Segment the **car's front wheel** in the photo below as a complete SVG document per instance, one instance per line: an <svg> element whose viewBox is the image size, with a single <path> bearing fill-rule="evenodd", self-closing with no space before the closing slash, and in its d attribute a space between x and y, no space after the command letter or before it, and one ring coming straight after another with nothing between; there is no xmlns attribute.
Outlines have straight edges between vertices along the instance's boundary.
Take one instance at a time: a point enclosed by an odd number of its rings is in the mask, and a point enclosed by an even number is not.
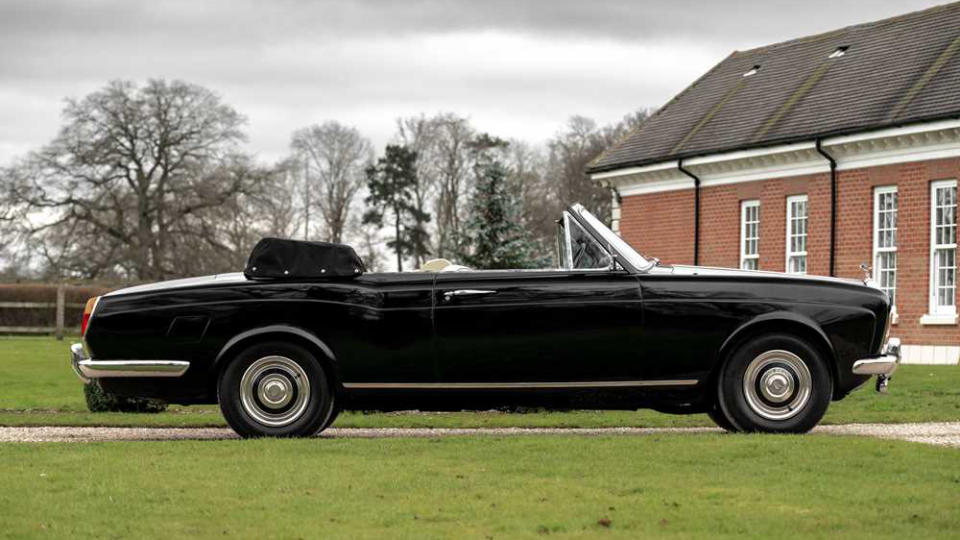
<svg viewBox="0 0 960 540"><path fill-rule="evenodd" d="M824 358L818 350L797 336L779 333L761 336L745 343L730 355L719 376L717 392L719 411L732 426L746 432L801 433L809 431L822 419L829 405L832 393L832 377Z"/></svg>
<svg viewBox="0 0 960 540"><path fill-rule="evenodd" d="M279 342L255 344L241 353L223 370L219 380L218 393L220 408L229 425L242 437L299 437L312 436L324 428L334 412L334 397L330 380L319 361L307 350L294 344Z"/></svg>

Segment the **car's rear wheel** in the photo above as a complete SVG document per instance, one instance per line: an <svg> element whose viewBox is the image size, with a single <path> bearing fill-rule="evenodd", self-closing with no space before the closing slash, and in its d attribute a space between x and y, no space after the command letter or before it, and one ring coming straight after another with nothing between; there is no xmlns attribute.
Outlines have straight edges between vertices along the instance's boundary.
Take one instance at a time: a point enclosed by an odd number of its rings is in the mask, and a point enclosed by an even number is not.
<svg viewBox="0 0 960 540"><path fill-rule="evenodd" d="M222 372L218 386L219 403L224 416L230 426L243 437L299 437L312 436L324 428L334 415L334 397L330 380L319 361L307 350L294 344L279 342L255 344L241 353Z"/></svg>
<svg viewBox="0 0 960 540"><path fill-rule="evenodd" d="M718 403L720 412L731 425L748 432L801 433L809 431L820 421L828 408L832 392L832 377L825 360L818 349L797 336L777 333L761 336L745 343L731 354L722 371L718 383Z"/></svg>

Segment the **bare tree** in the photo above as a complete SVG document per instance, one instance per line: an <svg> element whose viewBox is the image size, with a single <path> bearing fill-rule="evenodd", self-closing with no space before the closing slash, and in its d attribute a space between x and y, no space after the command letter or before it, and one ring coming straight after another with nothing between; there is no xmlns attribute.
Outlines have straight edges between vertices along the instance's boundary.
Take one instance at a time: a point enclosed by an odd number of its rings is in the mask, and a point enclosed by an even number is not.
<svg viewBox="0 0 960 540"><path fill-rule="evenodd" d="M591 119L580 116L574 116L569 119L565 130L549 141L548 146L549 156L548 169L551 182L555 185L558 202L562 205L580 202L601 216L609 209L609 192L597 184L590 181L585 172L587 164L603 150L603 142L598 135L596 122Z"/></svg>
<svg viewBox="0 0 960 540"><path fill-rule="evenodd" d="M579 201L600 216L609 216L611 198L608 189L589 179L586 173L587 166L607 148L615 143L642 123L648 114L646 110L642 109L624 117L621 121L600 129L592 119L581 116L574 116L569 119L565 130L558 134L548 142L548 159L546 170L549 180L555 187L556 200L561 206Z"/></svg>
<svg viewBox="0 0 960 540"><path fill-rule="evenodd" d="M212 211L243 192L255 190L259 175L239 172L250 164L239 156L238 144L243 138L243 117L207 89L180 81L151 80L141 87L129 82L114 82L80 100L69 99L63 114L65 123L53 141L15 166L18 182L13 198L29 209L29 231L44 247L50 260L65 271L92 277L113 270L140 279L162 279L185 274L183 265L197 257L183 248L194 243L210 245L218 240L206 236Z"/></svg>
<svg viewBox="0 0 960 540"><path fill-rule="evenodd" d="M470 125L467 119L451 113L443 113L434 118L436 129L436 143L432 158L438 179L439 191L436 201L437 229L437 248L439 256L447 256L461 252L463 212L463 201L469 188L470 178L470 153L469 144L475 136L475 131Z"/></svg>
<svg viewBox="0 0 960 540"><path fill-rule="evenodd" d="M301 229L303 216L299 205L300 194L298 190L301 183L295 168L297 163L286 160L277 164L270 173L270 181L267 185L269 189L260 189L253 196L254 207L251 209L263 218L261 226L265 234L271 236L291 238Z"/></svg>
<svg viewBox="0 0 960 540"><path fill-rule="evenodd" d="M18 219L19 209L12 198L15 191L15 180L14 171L9 169L0 169L0 276L11 277L20 277L29 263L30 250L25 249L25 239Z"/></svg>
<svg viewBox="0 0 960 540"><path fill-rule="evenodd" d="M541 148L522 141L512 140L508 149L506 160L512 187L520 193L521 209L521 217L525 228L529 233L539 252L550 254L553 250L555 222L560 204L554 191L554 187L545 176L546 159Z"/></svg>
<svg viewBox="0 0 960 540"><path fill-rule="evenodd" d="M357 129L345 126L335 121L329 121L319 125L315 125L295 131L290 146L305 164L304 173L315 196L311 194L310 198L320 209L325 228L324 235L327 240L334 242L342 242L354 198L365 182L364 169L372 160L372 147L368 140L361 135Z"/></svg>
<svg viewBox="0 0 960 540"><path fill-rule="evenodd" d="M15 204L13 201L13 195L15 191L13 185L14 179L12 170L0 169L0 257L8 249L13 240L13 236L11 233L15 223Z"/></svg>
<svg viewBox="0 0 960 540"><path fill-rule="evenodd" d="M180 263L186 274L193 275L221 272L226 268L233 270L241 269L254 244L263 236L290 236L295 232L298 218L295 202L296 195L289 184L291 179L281 164L275 167L259 167L246 160L237 160L229 166L221 167L219 174L226 176L247 176L246 183L257 187L235 195L217 207L200 216L188 216L174 224L174 231L180 240L181 249L195 256Z"/></svg>

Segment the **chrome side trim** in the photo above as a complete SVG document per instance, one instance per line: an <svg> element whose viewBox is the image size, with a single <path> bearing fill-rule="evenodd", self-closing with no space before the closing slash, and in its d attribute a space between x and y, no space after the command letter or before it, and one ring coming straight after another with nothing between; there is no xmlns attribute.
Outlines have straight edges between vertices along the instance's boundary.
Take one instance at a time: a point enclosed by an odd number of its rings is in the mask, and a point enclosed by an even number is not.
<svg viewBox="0 0 960 540"><path fill-rule="evenodd" d="M190 365L189 361L173 360L93 360L88 357L81 343L71 344L71 364L74 370L82 381L87 382L91 379L102 378L133 377L180 377L186 372Z"/></svg>
<svg viewBox="0 0 960 540"><path fill-rule="evenodd" d="M175 360L89 360L80 360L78 364L80 372L88 378L135 377L181 377L190 366L190 362Z"/></svg>
<svg viewBox="0 0 960 540"><path fill-rule="evenodd" d="M577 388L653 387L668 386L692 386L698 383L698 379L682 379L668 380L659 380L603 381L547 382L451 382L446 383L414 382L367 382L343 383L343 387L347 389L508 389L554 389Z"/></svg>

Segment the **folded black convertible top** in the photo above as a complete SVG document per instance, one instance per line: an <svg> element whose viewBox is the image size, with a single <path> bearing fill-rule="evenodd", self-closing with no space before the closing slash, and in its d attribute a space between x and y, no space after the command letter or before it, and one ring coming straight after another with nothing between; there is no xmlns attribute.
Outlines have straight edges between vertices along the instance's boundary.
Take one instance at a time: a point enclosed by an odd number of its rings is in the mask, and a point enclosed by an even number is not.
<svg viewBox="0 0 960 540"><path fill-rule="evenodd" d="M351 246L333 243L300 241L276 238L262 238L251 251L244 273L249 279L320 279L354 277L361 275L365 270L364 264Z"/></svg>

